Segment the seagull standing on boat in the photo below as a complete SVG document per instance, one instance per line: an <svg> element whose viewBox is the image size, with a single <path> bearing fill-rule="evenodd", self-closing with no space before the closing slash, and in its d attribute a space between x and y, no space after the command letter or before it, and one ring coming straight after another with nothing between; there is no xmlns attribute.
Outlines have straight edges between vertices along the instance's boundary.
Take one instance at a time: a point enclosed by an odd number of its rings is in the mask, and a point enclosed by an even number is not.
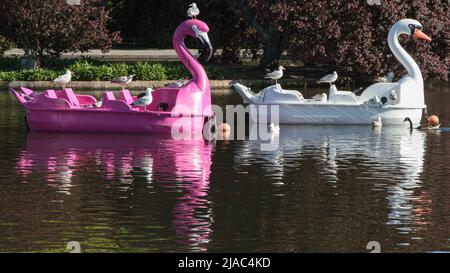
<svg viewBox="0 0 450 273"><path fill-rule="evenodd" d="M145 107L151 104L153 100L152 92L155 91L151 88L147 88L144 96L141 97L132 103L131 106L143 106Z"/></svg>
<svg viewBox="0 0 450 273"><path fill-rule="evenodd" d="M192 19L196 19L196 18L200 13L200 12L199 8L198 8L196 3L193 3L189 5L189 8L187 12L188 17L190 17Z"/></svg>
<svg viewBox="0 0 450 273"><path fill-rule="evenodd" d="M338 79L338 75L336 71L335 71L331 74L329 74L323 77L318 81L316 82L320 84L321 83L329 83L331 87L332 83L333 83Z"/></svg>
<svg viewBox="0 0 450 273"><path fill-rule="evenodd" d="M122 88L123 91L126 85L127 87L133 80L134 75L130 75L128 76L123 76L115 79L111 81L111 83L120 85Z"/></svg>
<svg viewBox="0 0 450 273"><path fill-rule="evenodd" d="M398 98L398 96L395 90L392 90L389 95L389 98L392 102L396 102Z"/></svg>
<svg viewBox="0 0 450 273"><path fill-rule="evenodd" d="M375 78L375 82L382 83L391 83L393 82L395 78L395 74L393 72L389 72L388 74L382 77L380 77L376 79Z"/></svg>
<svg viewBox="0 0 450 273"><path fill-rule="evenodd" d="M270 79L275 80L275 81L277 85L277 81L283 77L283 71L286 69L282 66L279 66L278 70L276 70L265 75L264 79Z"/></svg>
<svg viewBox="0 0 450 273"><path fill-rule="evenodd" d="M174 82L170 83L169 82L166 86L166 87L173 88L180 88L186 84L186 81L184 79L180 79Z"/></svg>
<svg viewBox="0 0 450 273"><path fill-rule="evenodd" d="M64 89L66 85L66 84L70 83L72 78L72 72L69 70L67 70L66 73L60 76L53 80L54 83L62 84L63 86Z"/></svg>
<svg viewBox="0 0 450 273"><path fill-rule="evenodd" d="M327 94L325 93L321 93L323 94L319 94L312 97L313 100L322 102L326 102L327 100Z"/></svg>

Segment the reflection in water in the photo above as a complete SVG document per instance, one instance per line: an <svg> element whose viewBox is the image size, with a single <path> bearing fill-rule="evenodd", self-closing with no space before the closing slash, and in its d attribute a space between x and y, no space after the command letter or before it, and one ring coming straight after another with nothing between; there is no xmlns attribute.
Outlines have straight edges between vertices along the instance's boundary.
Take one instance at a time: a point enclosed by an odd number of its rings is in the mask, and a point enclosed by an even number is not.
<svg viewBox="0 0 450 273"><path fill-rule="evenodd" d="M121 184L119 188L123 191L132 191L133 179L144 179L147 184L155 183L167 191L182 190L183 194L177 198L172 212L173 216L172 225L180 244L187 245L192 251L206 251L211 231L212 211L208 197L209 181L212 151L212 146L204 141L175 141L168 137L139 135L73 134L47 133L30 132L27 137L27 146L19 155L15 169L22 181L34 175L34 170L40 172L48 186L55 187L58 192L71 195L72 187L76 186L72 180L76 174L73 169L81 170L91 168L101 170L102 180L112 180L117 177Z"/></svg>
<svg viewBox="0 0 450 273"><path fill-rule="evenodd" d="M252 165L256 162L261 164L266 175L283 181L285 177L286 169L295 168L300 158L310 158L319 165L318 175L333 188L339 187L340 174L358 166L363 168L352 179L371 180L369 179L384 180L390 185L379 184L379 190L387 189L389 206L387 225L395 226L400 233L406 233L419 223L425 228L427 222L424 214L430 211L428 196L424 192L418 197L416 193L420 191L421 185L420 176L423 170L426 132L418 131L411 133L404 128L394 127L387 127L382 130L373 130L366 126L282 126L280 135L274 151L261 151L261 141L248 142L235 152L234 157L237 164L233 167L239 172L242 166ZM257 131L257 125L253 125L250 130Z"/></svg>
<svg viewBox="0 0 450 273"><path fill-rule="evenodd" d="M377 131L365 126L281 126L280 136L274 136L274 143L278 143L275 151L261 151L259 141L219 141L213 146L202 141L176 141L160 136L26 133L23 124L23 111L9 94L0 92L0 245L0 251L64 251L68 241L80 241L83 252L173 252L196 251L231 252L365 252L368 241L380 241L383 252L406 252L449 251L450 199L450 134L384 127ZM446 102L448 86L440 89L433 85L426 94L430 113L438 113L445 127L450 124L450 111ZM223 105L242 102L237 95L235 100L225 97L216 97Z"/></svg>

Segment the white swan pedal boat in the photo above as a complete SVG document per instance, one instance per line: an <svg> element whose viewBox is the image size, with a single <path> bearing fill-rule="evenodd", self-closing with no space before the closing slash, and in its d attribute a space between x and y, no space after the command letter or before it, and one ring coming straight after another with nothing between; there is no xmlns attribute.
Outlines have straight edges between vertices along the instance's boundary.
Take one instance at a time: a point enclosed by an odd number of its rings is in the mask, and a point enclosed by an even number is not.
<svg viewBox="0 0 450 273"><path fill-rule="evenodd" d="M258 116L251 118L255 122L271 122L274 117L270 117L271 110L269 106L278 106L279 116L275 122L282 124L325 124L329 125L336 124L370 124L379 117L384 125L398 125L403 124L406 117L410 118L414 125L420 124L423 112L426 107L424 99L424 86L421 72L417 64L401 46L398 39L400 35L405 34L421 39L430 41L432 40L421 31L422 26L418 21L410 19L404 19L397 22L389 32L388 43L393 54L405 68L408 73L397 82L387 83L375 83L364 90L359 96L350 91L338 91L335 85L330 85L329 95L324 94L318 98L310 99L305 99L300 92L293 90L285 90L278 84L265 88L257 94L253 93L248 87L238 83L233 84L233 88L237 91L246 103L257 107ZM263 118L257 117L263 113L268 116ZM263 105L266 110L261 111Z"/></svg>

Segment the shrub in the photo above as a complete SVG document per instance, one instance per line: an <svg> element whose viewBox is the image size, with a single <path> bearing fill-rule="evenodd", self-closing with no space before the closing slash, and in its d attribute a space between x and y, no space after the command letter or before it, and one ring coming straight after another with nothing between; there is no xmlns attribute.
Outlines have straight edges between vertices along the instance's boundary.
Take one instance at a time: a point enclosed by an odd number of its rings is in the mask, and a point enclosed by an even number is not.
<svg viewBox="0 0 450 273"><path fill-rule="evenodd" d="M25 69L27 70L22 70L18 72L17 73L16 80L25 81L51 81L55 79L58 75L59 74L55 71L44 69Z"/></svg>
<svg viewBox="0 0 450 273"><path fill-rule="evenodd" d="M15 81L17 78L17 72L0 72L0 81Z"/></svg>
<svg viewBox="0 0 450 273"><path fill-rule="evenodd" d="M164 66L160 64L153 64L147 63L139 62L131 66L130 73L134 74L137 80L165 80L167 79L166 70Z"/></svg>
<svg viewBox="0 0 450 273"><path fill-rule="evenodd" d="M4 57L0 57L0 70L3 71L11 71L20 70L21 68L20 58Z"/></svg>
<svg viewBox="0 0 450 273"><path fill-rule="evenodd" d="M0 80L7 81L19 80L28 81L51 81L68 69L74 73L73 81L109 81L115 78L131 74L135 75L135 80L165 80L169 79L173 80L191 78L189 71L183 65L175 63L154 63L140 62L129 65L125 63L115 63L107 64L93 61L83 60L74 61L68 60L47 59L49 66L45 69L30 69L20 70L20 60L16 58L0 58L0 71L5 71L0 74ZM207 66L206 71L211 79L223 79L223 69L213 66ZM62 64L70 64L65 66Z"/></svg>

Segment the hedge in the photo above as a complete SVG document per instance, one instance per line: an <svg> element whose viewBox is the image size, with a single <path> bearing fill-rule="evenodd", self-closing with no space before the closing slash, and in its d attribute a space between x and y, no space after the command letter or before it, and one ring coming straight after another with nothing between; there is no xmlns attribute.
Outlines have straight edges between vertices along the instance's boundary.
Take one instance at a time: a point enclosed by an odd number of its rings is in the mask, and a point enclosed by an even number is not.
<svg viewBox="0 0 450 273"><path fill-rule="evenodd" d="M161 63L139 62L133 64L119 63L104 63L96 61L82 60L73 61L67 60L58 60L50 59L43 62L46 68L34 69L20 69L20 60L16 58L0 58L0 81L51 81L68 69L74 72L73 81L109 81L118 77L131 74L135 75L134 80L172 80L190 78L190 74L182 64L176 63ZM223 69L212 66L206 66L206 70L210 79L214 79L219 80L224 79Z"/></svg>

